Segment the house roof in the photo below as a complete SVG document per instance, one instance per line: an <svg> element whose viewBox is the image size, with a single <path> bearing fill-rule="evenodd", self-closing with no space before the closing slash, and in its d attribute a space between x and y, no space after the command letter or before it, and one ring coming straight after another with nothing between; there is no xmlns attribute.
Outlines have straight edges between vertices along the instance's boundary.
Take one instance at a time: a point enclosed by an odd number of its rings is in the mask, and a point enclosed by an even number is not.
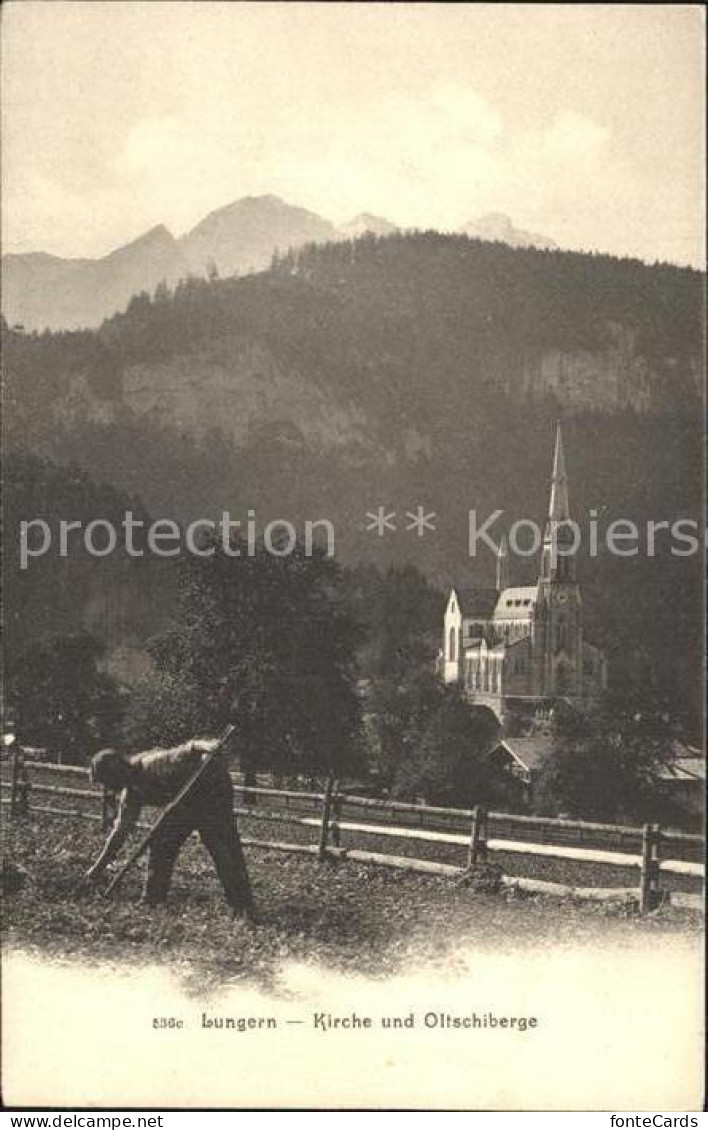
<svg viewBox="0 0 708 1130"><path fill-rule="evenodd" d="M706 754L694 746L686 744L678 739L673 739L671 743L671 748L672 758L679 759L693 758L705 764Z"/></svg>
<svg viewBox="0 0 708 1130"><path fill-rule="evenodd" d="M552 736L539 734L531 737L506 737L498 744L507 750L523 769L530 773L534 771L553 749L554 740Z"/></svg>
<svg viewBox="0 0 708 1130"><path fill-rule="evenodd" d="M497 590L493 588L474 586L457 586L453 587L457 595L463 615L467 617L477 617L490 620L494 612L498 596Z"/></svg>
<svg viewBox="0 0 708 1130"><path fill-rule="evenodd" d="M706 761L699 757L681 757L672 762L666 764L661 768L660 776L662 780L674 782L687 782L694 781L698 783L705 782L706 776Z"/></svg>

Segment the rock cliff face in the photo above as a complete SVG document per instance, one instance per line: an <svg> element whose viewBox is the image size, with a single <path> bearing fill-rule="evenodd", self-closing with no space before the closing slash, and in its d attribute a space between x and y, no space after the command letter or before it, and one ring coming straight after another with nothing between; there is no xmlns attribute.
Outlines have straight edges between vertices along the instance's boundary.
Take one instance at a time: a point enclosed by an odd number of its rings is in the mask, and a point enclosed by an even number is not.
<svg viewBox="0 0 708 1130"><path fill-rule="evenodd" d="M340 389L316 383L258 342L239 339L205 345L169 359L128 365L122 372L122 388L117 398L106 399L97 394L82 371L72 376L67 394L56 403L56 421L69 426L85 421L110 425L126 408L137 416L201 440L218 430L230 444L241 445L262 425L287 425L305 444L323 452L384 454L388 459L394 449L406 463L431 454L440 439L432 421L421 419L395 437L381 434L376 416L364 403L344 398ZM607 342L603 349L567 351L556 349L532 352L518 359L500 358L490 365L484 380L511 404L519 400L525 404L553 401L567 415L588 412L615 413L629 408L639 414L661 411L668 395L699 396L701 384L699 364L669 357L651 364L638 348L634 331L616 323L608 327Z"/></svg>
<svg viewBox="0 0 708 1130"><path fill-rule="evenodd" d="M615 411L629 407L638 412L645 412L653 408L658 374L653 374L645 357L636 349L636 333L620 324L612 324L608 329L608 343L604 349L596 351L580 350L570 353L555 349L524 359L520 375L522 391L528 396L537 397L554 395L566 410L595 410Z"/></svg>
<svg viewBox="0 0 708 1130"><path fill-rule="evenodd" d="M255 428L265 423L290 424L304 441L324 451L351 446L356 447L366 442L366 414L362 408L341 401L307 380L294 369L285 370L267 349L255 343L240 343L224 349L217 351L207 348L160 363L133 365L126 369L123 378L123 403L138 415L153 416L156 422L202 438L217 428L228 441L237 445L244 442Z"/></svg>

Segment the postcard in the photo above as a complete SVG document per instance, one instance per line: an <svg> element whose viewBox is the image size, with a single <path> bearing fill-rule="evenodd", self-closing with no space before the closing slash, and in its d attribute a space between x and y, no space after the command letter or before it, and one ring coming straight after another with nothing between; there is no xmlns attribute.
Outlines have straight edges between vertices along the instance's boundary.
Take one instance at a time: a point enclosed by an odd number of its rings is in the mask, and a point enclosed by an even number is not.
<svg viewBox="0 0 708 1130"><path fill-rule="evenodd" d="M4 646L2 784L4 926L2 1023L3 1101L10 1110L219 1110L667 1111L698 1112L703 1101L705 176L705 14L694 5L549 5L9 0L3 14Z"/></svg>

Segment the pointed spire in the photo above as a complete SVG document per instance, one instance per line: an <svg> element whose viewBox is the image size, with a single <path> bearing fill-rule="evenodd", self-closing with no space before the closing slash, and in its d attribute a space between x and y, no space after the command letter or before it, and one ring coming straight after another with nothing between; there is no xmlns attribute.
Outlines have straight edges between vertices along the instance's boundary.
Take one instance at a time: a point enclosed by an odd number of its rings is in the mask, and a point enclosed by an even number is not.
<svg viewBox="0 0 708 1130"><path fill-rule="evenodd" d="M560 421L557 426L552 480L549 508L549 521L554 522L567 521L570 517L567 476L565 466L565 461Z"/></svg>
<svg viewBox="0 0 708 1130"><path fill-rule="evenodd" d="M575 581L575 552L565 552L559 548L559 543L570 544L569 534L572 539L571 524L566 470L560 422L557 427L548 520L546 526L541 568L542 579L554 581Z"/></svg>
<svg viewBox="0 0 708 1130"><path fill-rule="evenodd" d="M509 583L509 571L508 548L506 535L503 535L497 551L496 574L496 588L499 593L507 588Z"/></svg>

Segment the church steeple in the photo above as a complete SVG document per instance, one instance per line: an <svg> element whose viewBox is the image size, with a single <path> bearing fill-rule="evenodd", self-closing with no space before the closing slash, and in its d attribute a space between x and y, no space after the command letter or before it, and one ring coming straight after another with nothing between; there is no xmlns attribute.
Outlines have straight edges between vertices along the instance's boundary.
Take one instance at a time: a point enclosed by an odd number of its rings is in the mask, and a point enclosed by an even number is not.
<svg viewBox="0 0 708 1130"><path fill-rule="evenodd" d="M548 519L550 523L568 521L570 517L567 476L565 466L565 459L560 421L557 426Z"/></svg>
<svg viewBox="0 0 708 1130"><path fill-rule="evenodd" d="M574 554L567 551L572 547L573 533L567 524L570 520L569 493L561 426L559 421L557 425L548 516L544 539L542 562L542 579L553 581L575 581L575 567Z"/></svg>
<svg viewBox="0 0 708 1130"><path fill-rule="evenodd" d="M509 587L509 563L507 541L506 535L503 535L497 551L496 570L496 588L499 593Z"/></svg>

